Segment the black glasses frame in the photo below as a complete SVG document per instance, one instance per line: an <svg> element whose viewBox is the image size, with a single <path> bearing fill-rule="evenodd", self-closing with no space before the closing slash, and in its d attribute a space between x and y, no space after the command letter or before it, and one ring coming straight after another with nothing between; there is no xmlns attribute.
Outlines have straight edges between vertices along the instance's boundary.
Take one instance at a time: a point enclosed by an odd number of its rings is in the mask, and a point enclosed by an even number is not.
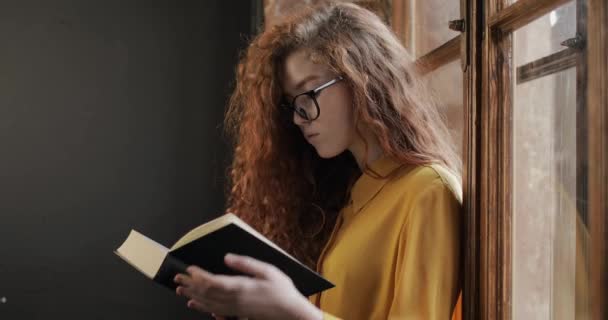
<svg viewBox="0 0 608 320"><path fill-rule="evenodd" d="M314 89L301 93L293 97L291 103L284 101L282 106L293 112L296 112L299 116L307 121L313 121L317 119L320 115L320 108L318 103L317 98L321 91L329 87L342 80L343 80L343 76L338 76ZM299 107L294 103L298 97L306 95L312 99L317 110L316 117L310 118L304 108Z"/></svg>

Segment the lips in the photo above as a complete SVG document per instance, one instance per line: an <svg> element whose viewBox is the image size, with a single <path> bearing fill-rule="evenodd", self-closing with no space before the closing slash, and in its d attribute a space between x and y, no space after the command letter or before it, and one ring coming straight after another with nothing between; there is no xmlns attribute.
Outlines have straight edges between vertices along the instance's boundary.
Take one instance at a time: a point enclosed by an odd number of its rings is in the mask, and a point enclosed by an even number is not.
<svg viewBox="0 0 608 320"><path fill-rule="evenodd" d="M307 134L305 135L307 139L311 139L310 138L320 135L317 133L313 133L311 134Z"/></svg>

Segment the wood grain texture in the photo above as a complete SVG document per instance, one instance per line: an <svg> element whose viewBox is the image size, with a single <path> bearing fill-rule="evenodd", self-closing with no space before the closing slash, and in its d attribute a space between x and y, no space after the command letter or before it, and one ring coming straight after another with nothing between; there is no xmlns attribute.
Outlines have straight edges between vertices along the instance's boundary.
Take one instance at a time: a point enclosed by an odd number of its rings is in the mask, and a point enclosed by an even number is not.
<svg viewBox="0 0 608 320"><path fill-rule="evenodd" d="M587 87L588 73L586 40L587 34L587 25L588 21L587 14L587 0L576 0L576 32L580 37L582 45L576 52L578 53L575 59L576 69L576 82L577 86L576 91L576 164L576 203L577 211L581 217L586 226L588 226L588 205L589 201L588 194L588 165L589 161L588 154L588 127Z"/></svg>
<svg viewBox="0 0 608 320"><path fill-rule="evenodd" d="M467 35L470 42L469 57L469 65L464 74L464 123L463 164L463 183L465 226L464 252L465 252L464 270L466 270L463 286L463 319L468 320L480 319L481 296L480 291L481 270L480 233L479 225L480 219L479 187L480 173L479 169L480 159L480 112L483 105L481 98L482 61L481 54L483 46L482 35L483 28L482 23L483 7L482 0L471 0L467 11L463 16L469 25Z"/></svg>
<svg viewBox="0 0 608 320"><path fill-rule="evenodd" d="M418 72L423 75L435 70L440 67L448 63L458 59L460 57L461 35L460 35L453 38L439 47L433 50L425 55L421 57L416 61Z"/></svg>
<svg viewBox="0 0 608 320"><path fill-rule="evenodd" d="M608 318L608 88L608 5L605 0L589 0L588 5L588 80L587 93L589 130L588 134L589 160L589 218L591 230L591 289L592 319L597 320Z"/></svg>
<svg viewBox="0 0 608 320"><path fill-rule="evenodd" d="M412 37L411 33L412 27L411 21L412 21L411 15L412 13L410 9L410 0L404 0L400 1L392 1L391 26L397 36L406 49L412 52Z"/></svg>
<svg viewBox="0 0 608 320"><path fill-rule="evenodd" d="M512 188L511 171L512 151L511 147L512 129L512 36L488 24L484 28L485 35L482 59L482 99L484 106L481 110L480 175L479 195L480 207L481 282L480 284L481 303L480 319L505 320L511 319L511 254ZM486 22L507 7L509 1L503 0L484 2Z"/></svg>
<svg viewBox="0 0 608 320"><path fill-rule="evenodd" d="M498 29L504 33L510 32L524 26L534 20L548 13L554 9L572 0L519 0L503 10L497 11L490 16L488 16L488 25L494 29ZM493 1L489 1L488 5L491 5Z"/></svg>
<svg viewBox="0 0 608 320"><path fill-rule="evenodd" d="M518 85L523 83L565 70L569 68L576 67L579 59L579 50L568 48L531 62L521 66L517 67L516 81Z"/></svg>

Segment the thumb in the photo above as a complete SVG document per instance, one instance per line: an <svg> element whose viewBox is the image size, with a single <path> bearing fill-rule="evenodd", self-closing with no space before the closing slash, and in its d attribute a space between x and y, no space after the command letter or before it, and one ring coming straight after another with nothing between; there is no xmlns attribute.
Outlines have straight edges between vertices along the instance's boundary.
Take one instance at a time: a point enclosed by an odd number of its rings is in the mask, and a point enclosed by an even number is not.
<svg viewBox="0 0 608 320"><path fill-rule="evenodd" d="M232 269L251 275L257 278L268 279L272 277L275 267L272 265L247 256L243 256L229 253L225 257L225 261L226 265Z"/></svg>

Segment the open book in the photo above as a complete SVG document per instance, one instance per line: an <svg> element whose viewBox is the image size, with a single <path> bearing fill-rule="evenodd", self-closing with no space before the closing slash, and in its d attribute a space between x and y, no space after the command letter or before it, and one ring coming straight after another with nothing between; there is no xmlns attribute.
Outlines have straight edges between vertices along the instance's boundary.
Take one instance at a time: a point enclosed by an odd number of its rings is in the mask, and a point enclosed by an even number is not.
<svg viewBox="0 0 608 320"><path fill-rule="evenodd" d="M188 265L196 265L207 271L215 274L236 275L240 273L227 267L224 263L224 256L228 253L244 255L272 264L289 276L296 287L305 297L333 287L333 284L297 260L236 216L229 213L208 222L192 230L182 237L169 249L132 229L125 242L114 252L120 257L136 269L152 280L173 290L177 287L172 278L178 273L184 273Z"/></svg>

